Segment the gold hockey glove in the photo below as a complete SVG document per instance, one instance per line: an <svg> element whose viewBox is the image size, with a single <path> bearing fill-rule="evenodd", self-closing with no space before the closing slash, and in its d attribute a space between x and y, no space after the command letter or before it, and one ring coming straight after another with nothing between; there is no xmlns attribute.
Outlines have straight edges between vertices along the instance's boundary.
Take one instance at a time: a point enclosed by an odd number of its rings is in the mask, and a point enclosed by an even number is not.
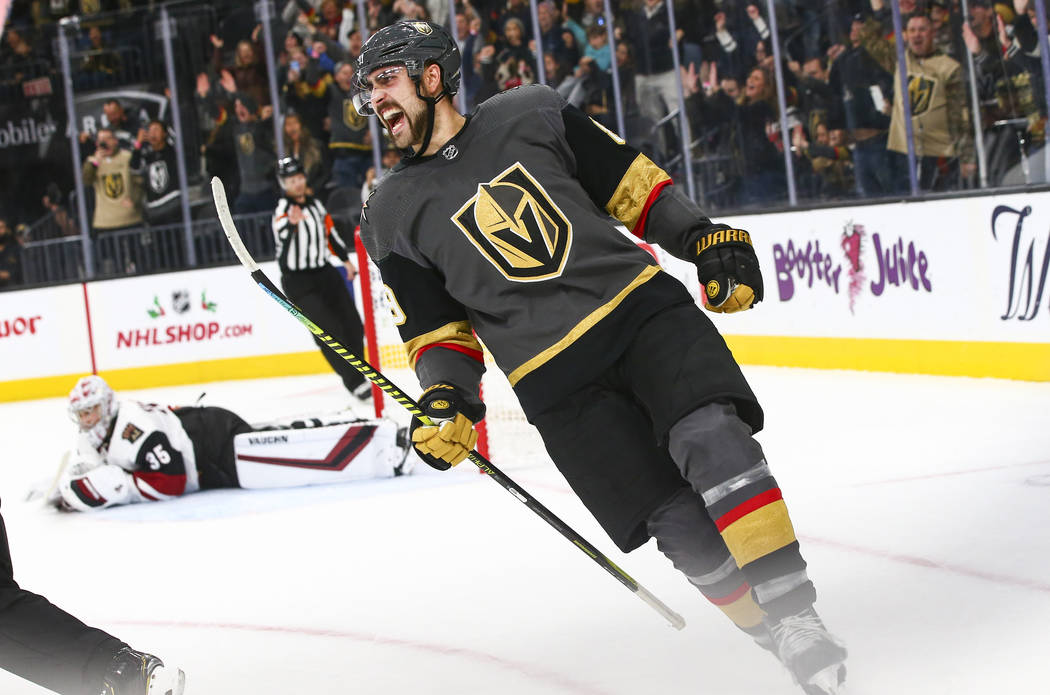
<svg viewBox="0 0 1050 695"><path fill-rule="evenodd" d="M757 258L747 231L736 229L717 229L706 231L699 235L692 245L693 261L697 266L699 281L705 293L708 310L719 313L732 313L748 309L763 299L763 282Z"/></svg>
<svg viewBox="0 0 1050 695"><path fill-rule="evenodd" d="M473 425L484 417L485 405L478 403L471 403L463 392L450 384L436 384L425 391L419 401L420 408L436 422L436 426L424 426L417 418L413 418L411 438L416 452L423 461L437 470L447 470L464 460L477 443L478 434Z"/></svg>

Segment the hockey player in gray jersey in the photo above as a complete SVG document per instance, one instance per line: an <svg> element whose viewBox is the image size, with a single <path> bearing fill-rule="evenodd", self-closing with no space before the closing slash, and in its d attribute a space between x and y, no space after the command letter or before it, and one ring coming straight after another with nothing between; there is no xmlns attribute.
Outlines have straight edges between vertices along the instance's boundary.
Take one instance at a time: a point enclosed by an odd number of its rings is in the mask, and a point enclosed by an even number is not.
<svg viewBox="0 0 1050 695"><path fill-rule="evenodd" d="M675 566L738 626L776 654L807 694L843 693L846 649L828 632L813 607L816 597L782 495L753 434L762 428L763 412L719 333L682 286L614 227L613 217L639 237L695 264L711 311L744 311L762 299L762 278L748 232L711 222L654 163L543 86L522 87L491 98L466 117L456 111L451 98L458 90L460 59L456 45L442 27L426 22L401 22L376 32L358 58L359 110L376 114L405 156L363 206L362 237L391 294L401 335L424 392L418 403L440 426L414 425L412 440L423 461L442 470L460 462L477 441L474 426L486 413L478 394L484 363L479 337L511 383L529 421L537 428L551 457L573 489L621 550L627 552L653 538Z"/></svg>

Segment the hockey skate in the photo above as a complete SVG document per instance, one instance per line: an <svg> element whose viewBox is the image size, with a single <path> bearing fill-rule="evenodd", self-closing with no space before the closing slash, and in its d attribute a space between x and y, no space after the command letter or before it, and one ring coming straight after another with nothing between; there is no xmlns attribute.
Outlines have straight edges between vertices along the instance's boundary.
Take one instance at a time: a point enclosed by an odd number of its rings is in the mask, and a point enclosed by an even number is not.
<svg viewBox="0 0 1050 695"><path fill-rule="evenodd" d="M797 614L778 619L765 618L779 660L788 668L796 681L808 695L845 695L844 682L846 673L845 662L847 652L842 642L829 633L815 610L811 607Z"/></svg>
<svg viewBox="0 0 1050 695"><path fill-rule="evenodd" d="M352 394L356 400L361 403L371 402L372 396L372 382L366 380L352 390Z"/></svg>
<svg viewBox="0 0 1050 695"><path fill-rule="evenodd" d="M182 670L177 668L166 668L158 657L136 651L128 647L123 647L114 657L109 670L104 678L103 685L100 695L183 695L185 676Z"/></svg>
<svg viewBox="0 0 1050 695"><path fill-rule="evenodd" d="M403 453L400 461L394 468L394 473L395 477L411 474L415 466L416 461L416 457L409 455L413 448L410 436L410 431L408 427L403 427L398 429L396 436L396 444Z"/></svg>

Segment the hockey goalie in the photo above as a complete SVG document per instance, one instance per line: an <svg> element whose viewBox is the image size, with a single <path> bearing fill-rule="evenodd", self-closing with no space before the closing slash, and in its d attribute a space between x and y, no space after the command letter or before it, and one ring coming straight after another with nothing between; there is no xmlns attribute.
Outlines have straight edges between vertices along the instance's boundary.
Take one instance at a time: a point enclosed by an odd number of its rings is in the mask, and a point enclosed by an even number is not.
<svg viewBox="0 0 1050 695"><path fill-rule="evenodd" d="M328 418L293 421L285 425L252 426L232 411L217 407L172 407L118 398L101 376L82 377L70 392L68 412L78 427L76 448L47 495L47 502L65 511L94 511L121 504L168 500L200 490L235 487L252 489L305 486L402 475L408 473L407 438L394 422L383 419Z"/></svg>

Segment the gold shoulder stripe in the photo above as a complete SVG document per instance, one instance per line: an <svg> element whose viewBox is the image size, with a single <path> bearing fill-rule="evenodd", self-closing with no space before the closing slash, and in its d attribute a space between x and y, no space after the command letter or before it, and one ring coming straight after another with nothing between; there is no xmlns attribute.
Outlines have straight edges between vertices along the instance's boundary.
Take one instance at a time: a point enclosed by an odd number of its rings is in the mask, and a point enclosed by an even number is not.
<svg viewBox="0 0 1050 695"><path fill-rule="evenodd" d="M407 341L405 347L408 354L409 364L414 368L420 352L427 347L439 343L453 344L476 351L481 352L482 348L480 344L473 334L471 324L467 321L461 321L451 323Z"/></svg>
<svg viewBox="0 0 1050 695"><path fill-rule="evenodd" d="M627 142L618 135L607 128L592 117L590 119L594 125L604 132L615 142L619 145L625 145Z"/></svg>
<svg viewBox="0 0 1050 695"><path fill-rule="evenodd" d="M619 220L630 230L634 229L645 208L650 193L657 184L670 180L670 176L643 154L639 154L632 163L620 181L605 208L610 215Z"/></svg>
<svg viewBox="0 0 1050 695"><path fill-rule="evenodd" d="M371 141L365 144L349 142L330 142L328 146L331 149L351 149L371 152L372 146Z"/></svg>
<svg viewBox="0 0 1050 695"><path fill-rule="evenodd" d="M572 328L564 337L554 344L512 371L508 376L511 387L515 385L525 376L552 359L567 348L600 321L620 305L629 294L660 272L660 266L648 266L611 300L597 309Z"/></svg>

